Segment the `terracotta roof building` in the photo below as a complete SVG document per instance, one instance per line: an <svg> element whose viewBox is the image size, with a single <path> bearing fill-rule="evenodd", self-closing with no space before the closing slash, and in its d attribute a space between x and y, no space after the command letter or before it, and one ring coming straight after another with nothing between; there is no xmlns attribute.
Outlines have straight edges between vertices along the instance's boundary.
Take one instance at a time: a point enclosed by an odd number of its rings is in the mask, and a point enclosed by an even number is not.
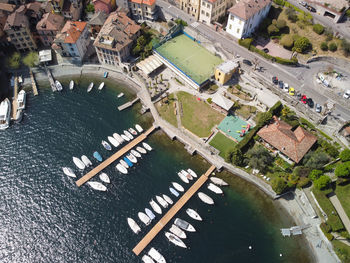
<svg viewBox="0 0 350 263"><path fill-rule="evenodd" d="M63 4L61 12L63 16L67 19L75 21L80 19L80 17L82 10L82 1L80 0L64 0L64 4Z"/></svg>
<svg viewBox="0 0 350 263"><path fill-rule="evenodd" d="M94 6L95 10L95 12L103 12L108 15L109 14L114 10L116 6L115 4L115 0L93 0L92 2Z"/></svg>
<svg viewBox="0 0 350 263"><path fill-rule="evenodd" d="M130 0L129 2L129 6L134 20L144 20L155 21L158 17L158 9L156 5L156 0Z"/></svg>
<svg viewBox="0 0 350 263"><path fill-rule="evenodd" d="M130 51L134 42L140 34L140 26L138 25L123 12L112 12L109 16L100 31L94 43L94 44L99 61L102 64L114 65L118 65L122 62L125 62L130 55Z"/></svg>
<svg viewBox="0 0 350 263"><path fill-rule="evenodd" d="M104 12L98 11L100 12L95 13L92 18L88 21L89 29L90 33L93 38L96 38L98 33L99 33L107 18L107 14Z"/></svg>
<svg viewBox="0 0 350 263"><path fill-rule="evenodd" d="M274 115L272 123L260 129L257 134L266 142L281 152L295 162L298 163L300 162L306 153L307 153L317 140L317 137L313 135L299 126L296 130L292 131L292 126L280 120Z"/></svg>
<svg viewBox="0 0 350 263"><path fill-rule="evenodd" d="M9 4L5 3L0 3L0 14L1 16L5 14L8 15L15 11L16 7L16 5Z"/></svg>
<svg viewBox="0 0 350 263"><path fill-rule="evenodd" d="M41 41L44 46L51 46L57 34L62 28L64 24L64 17L60 15L51 13L45 13L43 17L37 24L36 28Z"/></svg>

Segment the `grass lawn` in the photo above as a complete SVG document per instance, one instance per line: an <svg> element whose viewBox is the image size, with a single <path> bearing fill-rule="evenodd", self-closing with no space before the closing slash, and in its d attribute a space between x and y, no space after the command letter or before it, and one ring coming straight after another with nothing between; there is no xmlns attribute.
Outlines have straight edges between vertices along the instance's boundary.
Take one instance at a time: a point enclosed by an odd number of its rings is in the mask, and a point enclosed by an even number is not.
<svg viewBox="0 0 350 263"><path fill-rule="evenodd" d="M251 115L255 113L256 113L257 110L256 107L247 105L241 105L240 108L236 109L235 112L236 113L241 116L245 119L246 119Z"/></svg>
<svg viewBox="0 0 350 263"><path fill-rule="evenodd" d="M332 243L333 246L336 253L340 259L343 263L350 263L350 247L343 243L337 240L333 240Z"/></svg>
<svg viewBox="0 0 350 263"><path fill-rule="evenodd" d="M335 192L343 207L349 218L350 216L350 184L346 184L348 185L337 185L336 188ZM349 255L350 257L350 254Z"/></svg>
<svg viewBox="0 0 350 263"><path fill-rule="evenodd" d="M161 117L174 126L177 127L177 121L175 113L175 99L173 94L170 94L168 97L168 103L166 103L162 102L162 100L157 103L156 106L157 109Z"/></svg>
<svg viewBox="0 0 350 263"><path fill-rule="evenodd" d="M212 146L220 151L220 153L219 155L224 158L226 152L230 149L234 148L236 145L236 143L232 140L228 138L220 132L219 131L209 143Z"/></svg>
<svg viewBox="0 0 350 263"><path fill-rule="evenodd" d="M214 125L219 124L223 120L225 116L213 109L204 101L198 101L196 97L188 93L184 92L178 92L177 97L182 106L183 116L181 116L181 121L183 126L190 131L200 137L207 137L209 136Z"/></svg>

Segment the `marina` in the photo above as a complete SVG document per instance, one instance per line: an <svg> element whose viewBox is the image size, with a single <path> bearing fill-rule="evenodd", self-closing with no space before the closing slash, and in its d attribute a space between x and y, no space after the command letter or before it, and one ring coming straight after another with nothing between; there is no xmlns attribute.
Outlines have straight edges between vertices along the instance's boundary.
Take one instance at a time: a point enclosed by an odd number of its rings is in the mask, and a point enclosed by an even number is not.
<svg viewBox="0 0 350 263"><path fill-rule="evenodd" d="M137 96L135 99L124 104L118 107L118 110L121 111L132 106L133 104L140 100L139 96L138 98Z"/></svg>

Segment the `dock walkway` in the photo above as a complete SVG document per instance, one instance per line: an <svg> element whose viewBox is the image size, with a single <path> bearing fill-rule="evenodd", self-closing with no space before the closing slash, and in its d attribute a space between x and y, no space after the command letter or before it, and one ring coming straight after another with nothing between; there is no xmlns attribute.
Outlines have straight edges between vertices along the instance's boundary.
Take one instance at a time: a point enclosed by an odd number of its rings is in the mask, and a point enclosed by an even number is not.
<svg viewBox="0 0 350 263"><path fill-rule="evenodd" d="M32 85L33 92L34 96L37 96L38 94L37 86L34 78L34 75L31 69L30 70L30 74Z"/></svg>
<svg viewBox="0 0 350 263"><path fill-rule="evenodd" d="M46 72L49 80L50 85L52 89L52 91L57 91L57 90L54 79L53 78L52 74L49 68L45 67Z"/></svg>
<svg viewBox="0 0 350 263"><path fill-rule="evenodd" d="M14 81L14 96L12 100L12 119L14 119L15 121L16 118L18 103L17 104L18 90L18 78L19 77L15 76Z"/></svg>
<svg viewBox="0 0 350 263"><path fill-rule="evenodd" d="M141 99L138 97L135 98L135 99L124 104L118 107L118 110L121 111L129 107L130 107L135 103Z"/></svg>
<svg viewBox="0 0 350 263"><path fill-rule="evenodd" d="M140 135L111 156L82 177L78 180L76 181L76 185L79 187L85 183L93 177L98 173L104 169L116 160L118 159L138 144L148 137L148 136L155 128L155 126L153 126L145 132Z"/></svg>
<svg viewBox="0 0 350 263"><path fill-rule="evenodd" d="M163 228L187 202L198 190L207 180L210 174L217 168L213 165L207 170L207 172L200 177L184 194L168 211L158 222L146 235L134 248L133 251L136 255L139 255L153 239Z"/></svg>

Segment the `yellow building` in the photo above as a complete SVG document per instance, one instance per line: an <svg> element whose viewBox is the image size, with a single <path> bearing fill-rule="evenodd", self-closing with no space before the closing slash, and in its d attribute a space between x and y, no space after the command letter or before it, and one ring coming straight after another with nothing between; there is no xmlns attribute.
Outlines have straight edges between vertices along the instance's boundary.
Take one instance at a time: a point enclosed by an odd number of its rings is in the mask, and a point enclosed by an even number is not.
<svg viewBox="0 0 350 263"><path fill-rule="evenodd" d="M239 63L235 61L227 61L217 66L217 68L215 70L215 80L219 82L219 83L223 85L224 84L229 80L230 80L233 74L236 73L239 67Z"/></svg>

